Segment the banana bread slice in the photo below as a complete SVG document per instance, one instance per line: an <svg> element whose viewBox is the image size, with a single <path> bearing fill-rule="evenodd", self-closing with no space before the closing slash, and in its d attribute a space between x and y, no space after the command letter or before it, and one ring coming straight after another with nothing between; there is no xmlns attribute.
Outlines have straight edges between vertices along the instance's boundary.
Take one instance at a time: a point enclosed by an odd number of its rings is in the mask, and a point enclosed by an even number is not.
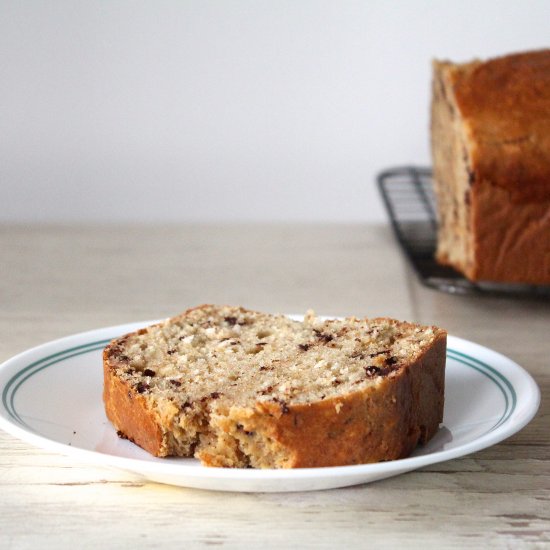
<svg viewBox="0 0 550 550"><path fill-rule="evenodd" d="M283 316L250 311L240 307L203 305L168 320L114 340L104 349L104 399L107 416L120 434L156 456L196 456L206 466L270 468L316 467L365 463L406 457L419 443L425 443L436 433L443 416L446 334L444 330L381 318L371 320L353 318L324 320L309 312L302 322Z"/></svg>

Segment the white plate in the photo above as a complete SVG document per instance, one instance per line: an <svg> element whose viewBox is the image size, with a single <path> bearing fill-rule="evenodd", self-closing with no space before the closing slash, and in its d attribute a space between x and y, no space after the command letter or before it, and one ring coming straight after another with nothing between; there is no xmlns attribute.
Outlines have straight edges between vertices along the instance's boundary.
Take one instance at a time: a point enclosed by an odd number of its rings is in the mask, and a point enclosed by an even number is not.
<svg viewBox="0 0 550 550"><path fill-rule="evenodd" d="M100 329L63 338L28 350L0 365L0 428L36 446L61 453L89 463L119 468L139 474L150 480L175 485L215 490L273 492L318 490L367 483L468 454L498 443L523 428L535 416L540 400L540 391L531 376L513 361L489 349L462 339L448 336L445 411L443 424L439 432L426 446L418 448L410 458L374 464L287 470L224 469L202 467L197 460L180 458L157 459L128 441L120 439L104 414L102 399L102 349L110 339L152 323L144 322Z"/></svg>

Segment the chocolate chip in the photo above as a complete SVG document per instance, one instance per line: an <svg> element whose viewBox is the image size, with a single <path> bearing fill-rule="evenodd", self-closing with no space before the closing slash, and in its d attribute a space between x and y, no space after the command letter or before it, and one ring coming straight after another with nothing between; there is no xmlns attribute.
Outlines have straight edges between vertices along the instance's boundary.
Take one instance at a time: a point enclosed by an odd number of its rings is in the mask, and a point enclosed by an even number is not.
<svg viewBox="0 0 550 550"><path fill-rule="evenodd" d="M381 370L379 367L373 366L369 366L364 368L365 372L368 377L373 377L379 374L380 374Z"/></svg>
<svg viewBox="0 0 550 550"><path fill-rule="evenodd" d="M308 351L308 350L311 346L312 345L307 343L305 344L298 344L298 346L303 352Z"/></svg>
<svg viewBox="0 0 550 550"><path fill-rule="evenodd" d="M210 399L215 400L213 399L218 399L224 393L218 392L213 392L208 395L204 396L200 399L200 402L203 403Z"/></svg>
<svg viewBox="0 0 550 550"><path fill-rule="evenodd" d="M228 317L224 317L224 321L231 326L233 326L237 324L237 317L231 316L226 316Z"/></svg>
<svg viewBox="0 0 550 550"><path fill-rule="evenodd" d="M140 394L142 394L144 393L150 389L150 387L148 384L141 382L140 381L136 387L136 391Z"/></svg>
<svg viewBox="0 0 550 550"><path fill-rule="evenodd" d="M156 374L156 372L148 368L144 370L143 373L144 376L154 377Z"/></svg>
<svg viewBox="0 0 550 550"><path fill-rule="evenodd" d="M475 172L472 170L468 168L467 167L468 178L468 182L471 187L474 184L475 180Z"/></svg>
<svg viewBox="0 0 550 550"><path fill-rule="evenodd" d="M323 332L317 329L314 329L315 336L320 340L326 343L327 343L333 340L333 336L329 334Z"/></svg>
<svg viewBox="0 0 550 550"><path fill-rule="evenodd" d="M184 410L188 408L191 408L193 404L192 401L188 401L186 400L181 406L181 410Z"/></svg>
<svg viewBox="0 0 550 550"><path fill-rule="evenodd" d="M177 350L173 349L169 349L168 351L167 349L167 354L170 355L171 355L175 354Z"/></svg>
<svg viewBox="0 0 550 550"><path fill-rule="evenodd" d="M342 382L340 380L336 379L332 381L332 386L337 386L341 384Z"/></svg>
<svg viewBox="0 0 550 550"><path fill-rule="evenodd" d="M375 366L371 366L365 367L365 372L368 377L381 376L385 376L392 372L396 370L394 366L398 361L398 359L394 357L389 358L385 359L385 365L383 368Z"/></svg>
<svg viewBox="0 0 550 550"><path fill-rule="evenodd" d="M268 386L268 387L261 390L260 391L259 393L262 395L265 395L272 392L273 388L273 386ZM262 370L261 368L260 370Z"/></svg>
<svg viewBox="0 0 550 550"><path fill-rule="evenodd" d="M169 380L170 383L176 387L180 387L182 385L180 381L176 380Z"/></svg>
<svg viewBox="0 0 550 550"><path fill-rule="evenodd" d="M350 357L350 358L355 359L360 359L360 360L364 359L365 356L364 353L358 352L354 352Z"/></svg>

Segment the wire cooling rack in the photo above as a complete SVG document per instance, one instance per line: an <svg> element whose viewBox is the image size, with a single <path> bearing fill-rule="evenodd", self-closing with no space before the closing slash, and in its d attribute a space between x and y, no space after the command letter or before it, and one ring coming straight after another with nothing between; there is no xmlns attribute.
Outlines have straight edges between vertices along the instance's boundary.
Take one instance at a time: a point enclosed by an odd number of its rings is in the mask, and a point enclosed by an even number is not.
<svg viewBox="0 0 550 550"><path fill-rule="evenodd" d="M391 223L397 239L421 281L426 286L454 294L489 294L531 297L550 297L550 286L491 283L474 283L466 279L454 269L440 265L435 260L437 222L435 197L433 192L432 173L430 169L417 167L402 167L387 170L379 174L377 180L379 189L390 217Z"/></svg>

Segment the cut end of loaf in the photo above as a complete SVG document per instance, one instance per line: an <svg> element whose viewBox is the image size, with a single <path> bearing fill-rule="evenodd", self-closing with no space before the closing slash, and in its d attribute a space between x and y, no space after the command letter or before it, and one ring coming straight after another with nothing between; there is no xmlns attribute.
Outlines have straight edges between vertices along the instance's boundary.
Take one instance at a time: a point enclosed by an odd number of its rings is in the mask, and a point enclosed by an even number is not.
<svg viewBox="0 0 550 550"><path fill-rule="evenodd" d="M347 434L343 422L367 439L368 419L363 418L371 405L392 411L396 402L404 397L399 394L412 366L439 342L444 344L445 331L386 319L365 320L355 318L324 320L310 313L300 322L284 316L254 312L238 307L206 305L190 310L179 316L115 340L105 350L105 398L107 414L118 430L156 456L198 456L206 465L244 467L291 467L368 461L356 450L347 451L349 456L323 457L320 447L330 448ZM403 454L418 441L432 435L441 420L443 401L443 380L440 365L437 376L432 376L430 364L426 369L430 390L439 395L429 415L431 426L419 423L398 450L389 442L390 452ZM139 427L131 425L128 418L140 412L151 424L141 434ZM373 460L384 459L388 449L380 448L373 455ZM378 403L381 395L388 396L389 403ZM417 412L406 411L410 421ZM377 421L385 421L387 411ZM377 426L373 432L386 432Z"/></svg>
<svg viewBox="0 0 550 550"><path fill-rule="evenodd" d="M474 183L475 175L471 163L472 154L463 118L455 98L452 78L454 67L451 63L434 62L433 69L431 119L431 143L433 164L434 190L437 198L438 230L436 257L439 263L452 266L471 278L473 277L474 248L471 229L471 188Z"/></svg>

